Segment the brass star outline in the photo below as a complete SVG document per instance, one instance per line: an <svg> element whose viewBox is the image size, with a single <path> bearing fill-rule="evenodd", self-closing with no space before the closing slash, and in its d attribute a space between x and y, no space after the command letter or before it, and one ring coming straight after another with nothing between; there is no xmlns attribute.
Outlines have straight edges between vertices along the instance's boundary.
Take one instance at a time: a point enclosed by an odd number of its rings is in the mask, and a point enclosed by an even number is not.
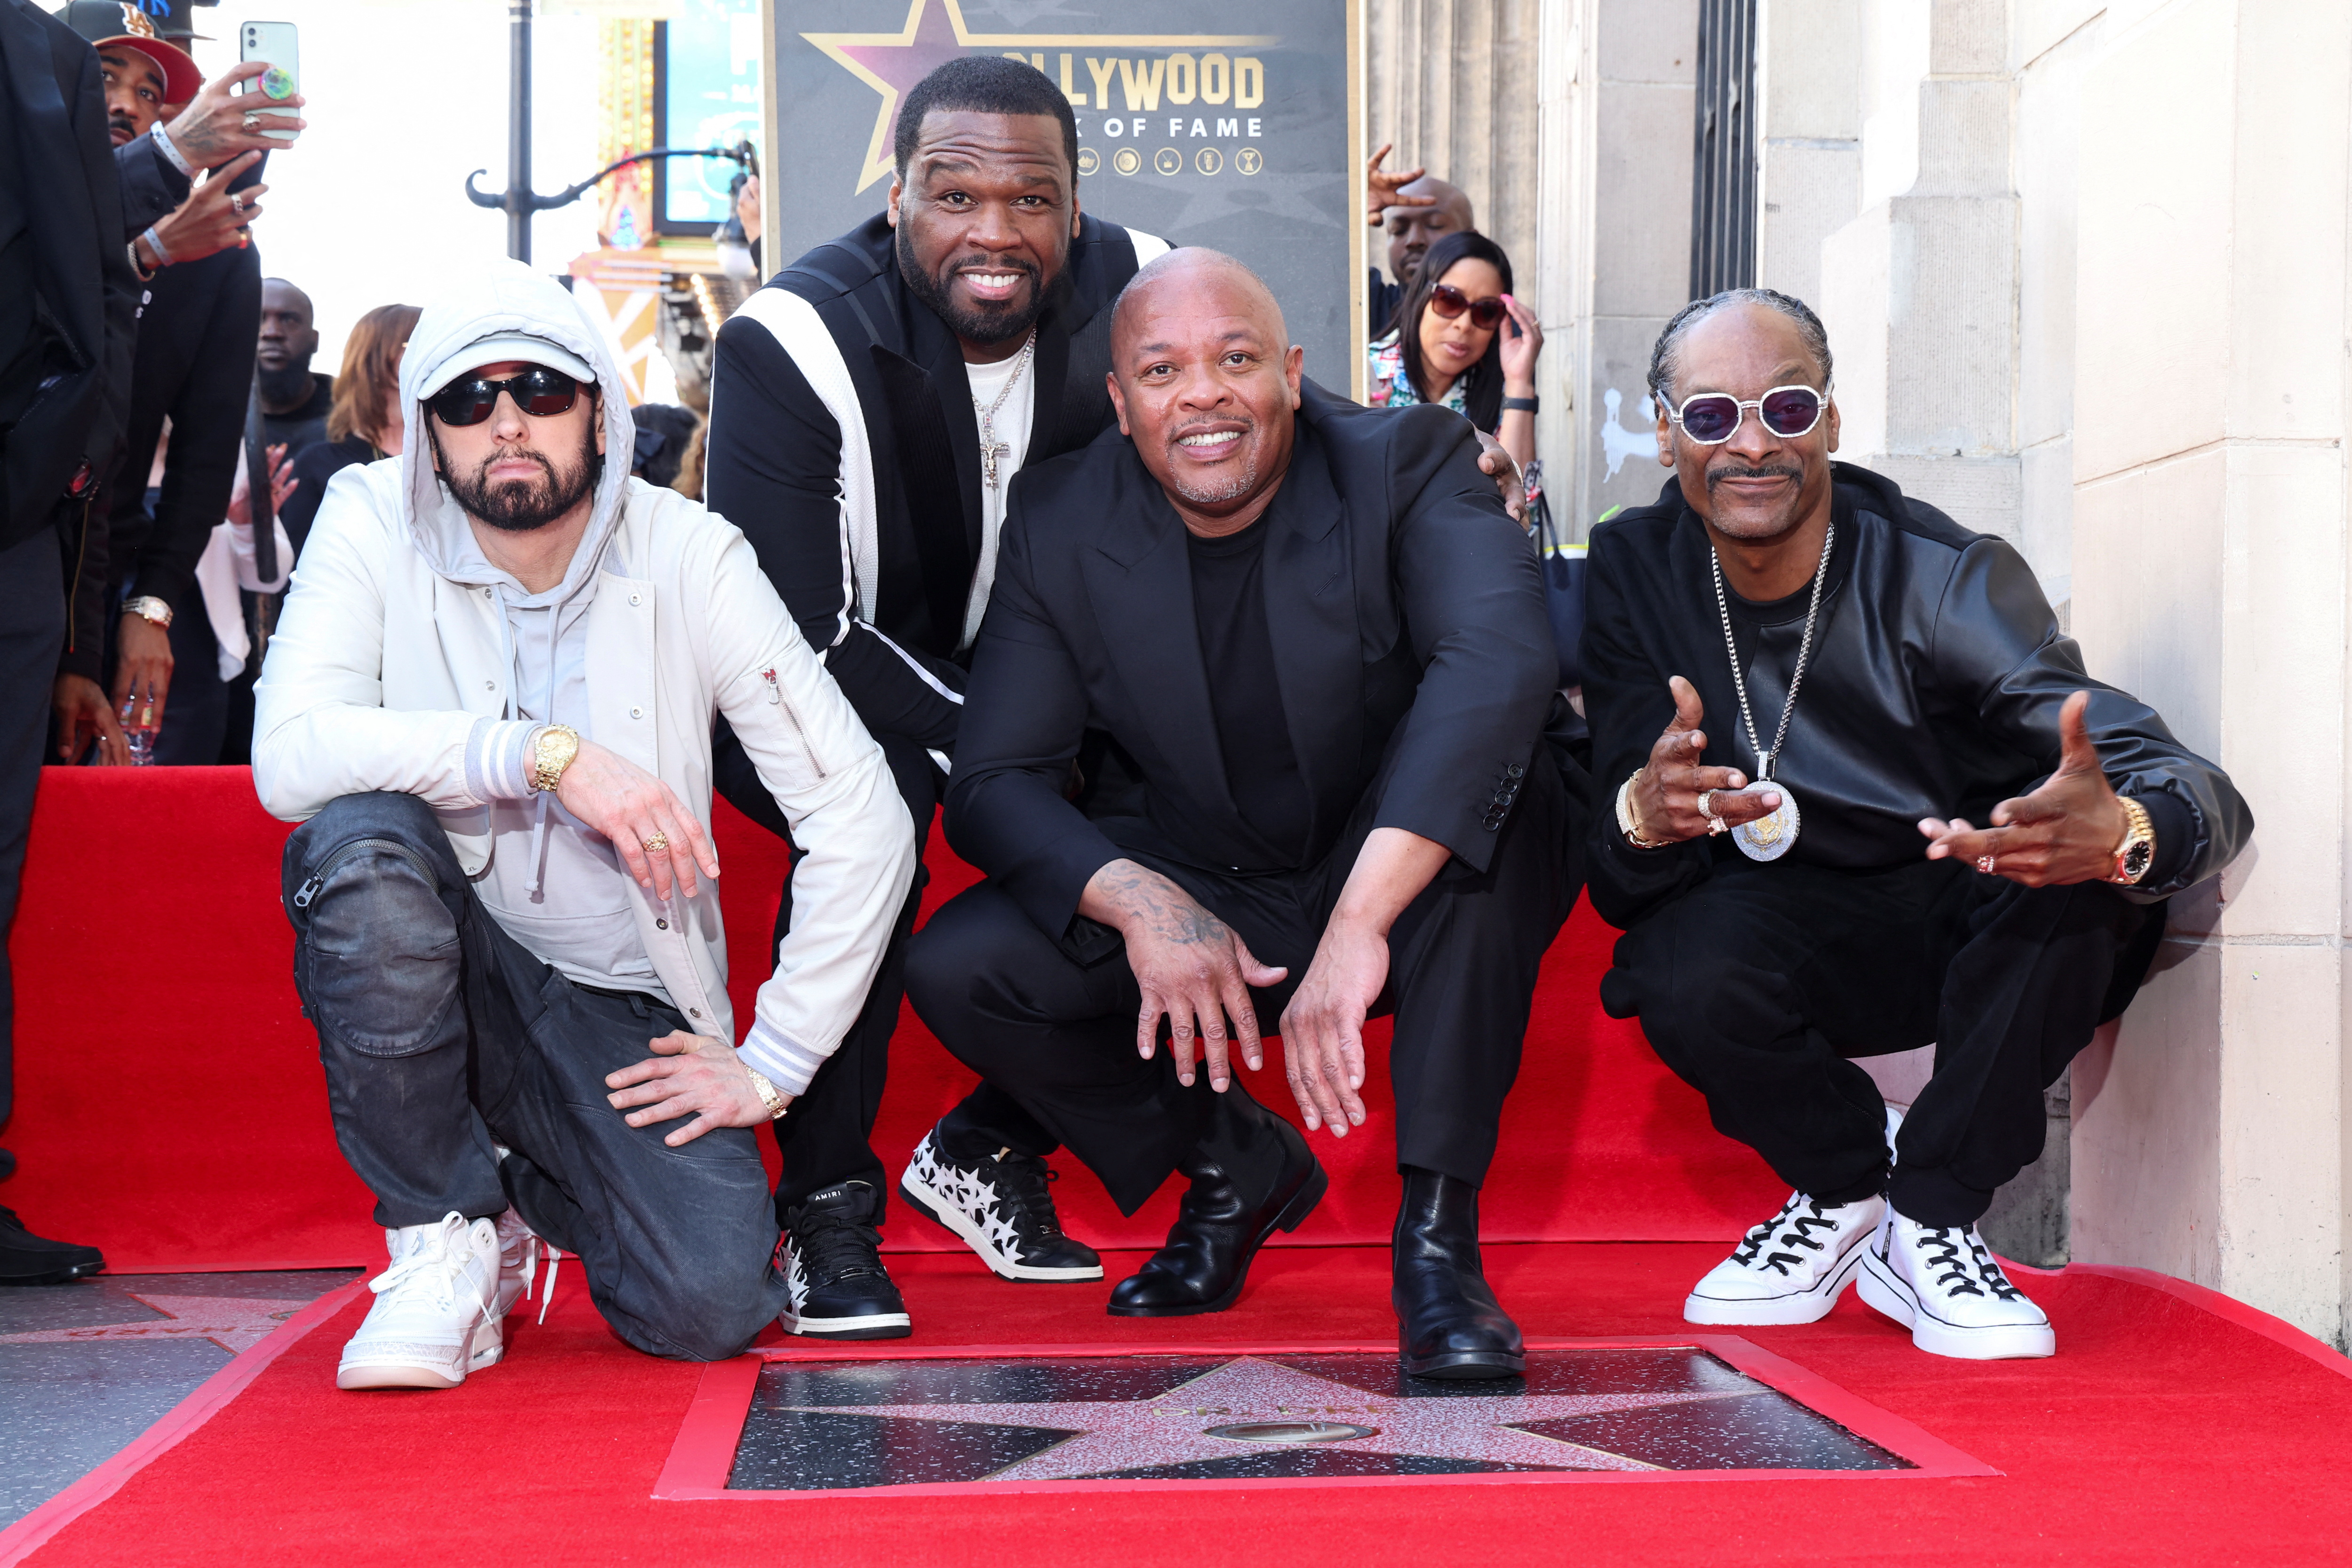
<svg viewBox="0 0 2352 1568"><path fill-rule="evenodd" d="M868 149L855 190L860 193L896 170L888 136L899 104L901 88L881 78L846 50L856 47L914 47L930 0L911 0L905 24L899 33L801 33L799 37L879 93L880 102ZM1152 48L1272 47L1282 43L1278 36L1035 34L974 34L966 26L958 0L940 0L959 48L1014 48L1107 47Z"/></svg>

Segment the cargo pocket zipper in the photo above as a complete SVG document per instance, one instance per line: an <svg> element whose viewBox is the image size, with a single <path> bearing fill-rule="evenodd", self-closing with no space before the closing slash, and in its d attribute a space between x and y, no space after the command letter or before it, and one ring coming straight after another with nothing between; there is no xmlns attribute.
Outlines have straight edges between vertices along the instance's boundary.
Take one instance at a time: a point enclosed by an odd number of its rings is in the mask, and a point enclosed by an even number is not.
<svg viewBox="0 0 2352 1568"><path fill-rule="evenodd" d="M386 852L408 863L432 886L438 889L438 875L415 850L395 841L381 838L362 838L346 844L337 849L297 889L290 900L293 910L307 910L323 887L326 880L349 861L365 852Z"/></svg>

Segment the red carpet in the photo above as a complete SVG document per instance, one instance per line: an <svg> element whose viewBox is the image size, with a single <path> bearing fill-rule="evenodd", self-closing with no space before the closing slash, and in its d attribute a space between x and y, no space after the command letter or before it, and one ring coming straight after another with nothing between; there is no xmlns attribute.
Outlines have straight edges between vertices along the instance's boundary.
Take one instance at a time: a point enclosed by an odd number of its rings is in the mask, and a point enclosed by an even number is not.
<svg viewBox="0 0 2352 1568"><path fill-rule="evenodd" d="M247 769L45 770L13 944L17 995L17 1110L5 1135L23 1166L0 1196L42 1231L101 1247L116 1272L377 1264L383 1252L369 1198L335 1151L312 1035L290 984L292 932L278 908L278 861L289 829L261 812ZM1612 932L1582 906L1547 963L1520 1078L1508 1106L1485 1224L1496 1240L1727 1240L1775 1207L1784 1194L1752 1154L1712 1131L1699 1099L1661 1067L1633 1026L1607 1019L1594 1000ZM1374 1025L1370 1122L1344 1142L1316 1139L1333 1177L1331 1196L1308 1224L1279 1245L1385 1242L1395 1205L1383 1025ZM719 802L718 825L739 1015L772 966L764 951L786 858L780 843ZM918 1138L974 1081L908 1012L901 1026L876 1146L894 1176ZM1059 1194L1071 1232L1103 1246L1155 1246L1174 1215L1172 1188L1131 1220L1121 1218L1090 1176L1066 1160ZM974 877L933 837L931 908ZM894 1249L954 1246L944 1234L900 1215L887 1232ZM1289 1111L1278 1060L1271 1058L1255 1091Z"/></svg>
<svg viewBox="0 0 2352 1568"><path fill-rule="evenodd" d="M36 1565L253 1564L311 1556L355 1567L511 1556L531 1563L1099 1563L1590 1562L1659 1567L1738 1563L2309 1563L2352 1557L2352 1505L2340 1438L2352 1426L2352 1381L2342 1360L2282 1326L2264 1333L2141 1281L2078 1269L2030 1281L2057 1324L2062 1352L2051 1362L1976 1364L1933 1360L1851 1297L1823 1323L1746 1336L2001 1472L1987 1479L1688 1479L1664 1486L1270 1483L1236 1489L1025 1494L985 1497L655 1502L650 1497L701 1373L627 1352L604 1331L574 1278L544 1329L518 1326L508 1363L442 1394L341 1395L331 1387L335 1357L362 1309L357 1301L291 1347L228 1406L28 1558ZM1265 1256L1234 1311L1173 1326L1107 1318L1100 1287L1010 1286L963 1257L928 1255L898 1263L925 1349L957 1343L1125 1343L1157 1348L1387 1340L1384 1252L1372 1248L1291 1249ZM1532 1336L1675 1335L1680 1295L1717 1254L1708 1246L1494 1247L1490 1270Z"/></svg>

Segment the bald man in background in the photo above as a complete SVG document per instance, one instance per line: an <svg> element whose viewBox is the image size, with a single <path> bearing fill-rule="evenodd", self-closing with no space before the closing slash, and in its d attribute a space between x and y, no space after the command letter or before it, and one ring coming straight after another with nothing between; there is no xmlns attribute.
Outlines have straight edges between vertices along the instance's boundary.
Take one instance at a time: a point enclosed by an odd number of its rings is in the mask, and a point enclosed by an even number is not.
<svg viewBox="0 0 2352 1568"><path fill-rule="evenodd" d="M1280 1024L1286 1078L1307 1128L1342 1137L1365 1124L1364 1020L1393 1011L1397 1157L1405 1192L1396 1227L1394 1300L1411 1374L1484 1379L1523 1370L1522 1339L1482 1277L1475 1206L1519 1054L1538 967L1581 880L1570 786L1540 740L1557 672L1533 553L1479 465L1474 431L1444 409L1365 410L1306 381L1276 300L1240 262L1185 248L1142 268L1121 295L1112 324L1109 386L1120 429L1014 480L992 603L978 642L945 816L950 843L990 879L937 913L909 949L908 995L945 1044L1096 1172L1131 1215L1175 1172L1189 1184L1166 1246L1112 1293L1111 1314L1176 1317L1232 1306L1260 1244L1308 1216L1327 1182L1304 1137L1245 1090L1233 1059L1262 1067L1261 1030ZM1068 797L1071 764L1089 727L1108 732L1144 779L1135 816L1088 819Z"/></svg>
<svg viewBox="0 0 2352 1568"><path fill-rule="evenodd" d="M1392 146L1385 143L1369 161L1367 174L1367 224L1384 227L1389 240L1388 263L1393 283L1383 279L1378 268L1371 268L1368 285L1368 326L1370 337L1378 338L1390 330L1398 302L1412 283L1428 247L1444 233L1477 231L1471 199L1460 188L1419 168L1388 173L1381 167Z"/></svg>

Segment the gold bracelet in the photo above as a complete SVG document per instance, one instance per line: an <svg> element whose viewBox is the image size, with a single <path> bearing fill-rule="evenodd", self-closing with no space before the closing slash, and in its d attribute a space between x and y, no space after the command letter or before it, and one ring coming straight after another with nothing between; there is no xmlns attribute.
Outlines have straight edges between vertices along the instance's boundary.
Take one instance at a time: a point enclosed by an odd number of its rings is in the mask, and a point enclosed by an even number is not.
<svg viewBox="0 0 2352 1568"><path fill-rule="evenodd" d="M1621 786L1616 797L1616 814L1621 831L1631 845L1641 849L1654 849L1672 846L1673 840L1650 840L1642 836L1632 805L1631 791L1643 771L1637 769Z"/></svg>
<svg viewBox="0 0 2352 1568"><path fill-rule="evenodd" d="M761 1072L746 1065L746 1070L755 1089L767 1108L771 1121L779 1120L787 1113L789 1103L772 1083Z"/></svg>

